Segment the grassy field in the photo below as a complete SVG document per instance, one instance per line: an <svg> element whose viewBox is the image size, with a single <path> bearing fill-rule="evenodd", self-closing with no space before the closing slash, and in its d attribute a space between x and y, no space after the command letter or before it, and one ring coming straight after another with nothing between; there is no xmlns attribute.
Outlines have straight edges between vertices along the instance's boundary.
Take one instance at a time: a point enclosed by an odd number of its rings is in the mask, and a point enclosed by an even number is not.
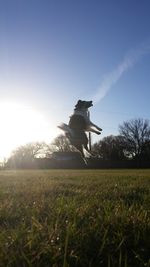
<svg viewBox="0 0 150 267"><path fill-rule="evenodd" d="M149 252L150 250L150 218L149 214L150 200L150 170L54 170L44 171L0 171L0 266L5 267L24 267L28 266L41 267L116 267L146 267L150 266Z"/></svg>

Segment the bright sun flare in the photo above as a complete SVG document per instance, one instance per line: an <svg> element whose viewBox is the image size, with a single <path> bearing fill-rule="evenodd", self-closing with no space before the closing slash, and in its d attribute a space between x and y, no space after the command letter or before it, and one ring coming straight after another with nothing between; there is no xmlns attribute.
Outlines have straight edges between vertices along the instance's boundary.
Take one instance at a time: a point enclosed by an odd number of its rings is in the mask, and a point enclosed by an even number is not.
<svg viewBox="0 0 150 267"><path fill-rule="evenodd" d="M12 150L21 145L23 145L29 142L44 141L50 143L57 133L55 129L52 129L48 120L37 111L33 110L34 109L19 104L13 103L2 103L0 106L0 122L1 126L0 137L0 159L4 158L9 156Z"/></svg>

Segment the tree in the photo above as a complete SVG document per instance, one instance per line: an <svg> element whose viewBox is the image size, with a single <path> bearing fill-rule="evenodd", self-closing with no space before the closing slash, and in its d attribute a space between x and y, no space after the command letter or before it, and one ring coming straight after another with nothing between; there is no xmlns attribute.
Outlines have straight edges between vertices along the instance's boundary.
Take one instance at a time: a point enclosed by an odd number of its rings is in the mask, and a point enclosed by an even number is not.
<svg viewBox="0 0 150 267"><path fill-rule="evenodd" d="M96 155L100 158L104 160L121 160L125 158L124 151L125 148L124 147L123 138L120 136L115 136L112 135L105 137L97 143L96 143L93 145L92 150L95 154Z"/></svg>
<svg viewBox="0 0 150 267"><path fill-rule="evenodd" d="M57 136L51 144L51 147L53 147L53 151L65 152L76 151L75 149L70 143L69 139L64 135L61 135Z"/></svg>
<svg viewBox="0 0 150 267"><path fill-rule="evenodd" d="M29 143L23 146L21 146L16 149L12 152L12 154L8 160L6 164L7 167L26 168L31 167L34 163L34 159L38 157L43 157L46 155L48 146L47 145L46 143L42 142L36 142L34 143Z"/></svg>
<svg viewBox="0 0 150 267"><path fill-rule="evenodd" d="M150 140L146 141L145 142L143 145L141 153L139 157L140 160L146 163L146 162L150 162Z"/></svg>
<svg viewBox="0 0 150 267"><path fill-rule="evenodd" d="M150 139L150 128L148 120L144 120L139 118L140 119L133 119L125 122L121 125L119 127L119 131L121 136L123 137L125 146L126 146L126 152L129 157L135 158L139 158L142 153L145 146L145 143L149 141Z"/></svg>

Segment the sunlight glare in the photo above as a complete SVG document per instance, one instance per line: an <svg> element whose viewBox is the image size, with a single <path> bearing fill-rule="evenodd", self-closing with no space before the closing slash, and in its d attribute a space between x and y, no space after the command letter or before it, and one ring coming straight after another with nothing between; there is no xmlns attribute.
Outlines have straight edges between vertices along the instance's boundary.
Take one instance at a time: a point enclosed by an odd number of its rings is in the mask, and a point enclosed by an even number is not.
<svg viewBox="0 0 150 267"><path fill-rule="evenodd" d="M56 135L57 130L53 127L51 127L50 122L39 112L23 105L16 103L0 103L0 121L1 125L0 138L0 159L4 158L9 156L12 150L19 146L30 142L43 141L50 143Z"/></svg>

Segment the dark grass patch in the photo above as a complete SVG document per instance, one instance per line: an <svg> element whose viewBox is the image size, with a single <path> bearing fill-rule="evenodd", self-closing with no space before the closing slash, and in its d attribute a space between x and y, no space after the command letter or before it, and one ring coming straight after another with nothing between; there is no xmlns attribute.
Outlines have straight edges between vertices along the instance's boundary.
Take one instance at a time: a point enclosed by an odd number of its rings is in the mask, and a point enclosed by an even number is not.
<svg viewBox="0 0 150 267"><path fill-rule="evenodd" d="M0 179L0 266L17 267L23 266L50 267L75 267L100 267L98 266L113 267L146 267L150 266L149 256L150 238L150 224L149 209L150 197L149 193L150 175L150 170L145 170L135 171L115 170L111 171L99 170L52 170L50 171L34 171L0 172Z"/></svg>

